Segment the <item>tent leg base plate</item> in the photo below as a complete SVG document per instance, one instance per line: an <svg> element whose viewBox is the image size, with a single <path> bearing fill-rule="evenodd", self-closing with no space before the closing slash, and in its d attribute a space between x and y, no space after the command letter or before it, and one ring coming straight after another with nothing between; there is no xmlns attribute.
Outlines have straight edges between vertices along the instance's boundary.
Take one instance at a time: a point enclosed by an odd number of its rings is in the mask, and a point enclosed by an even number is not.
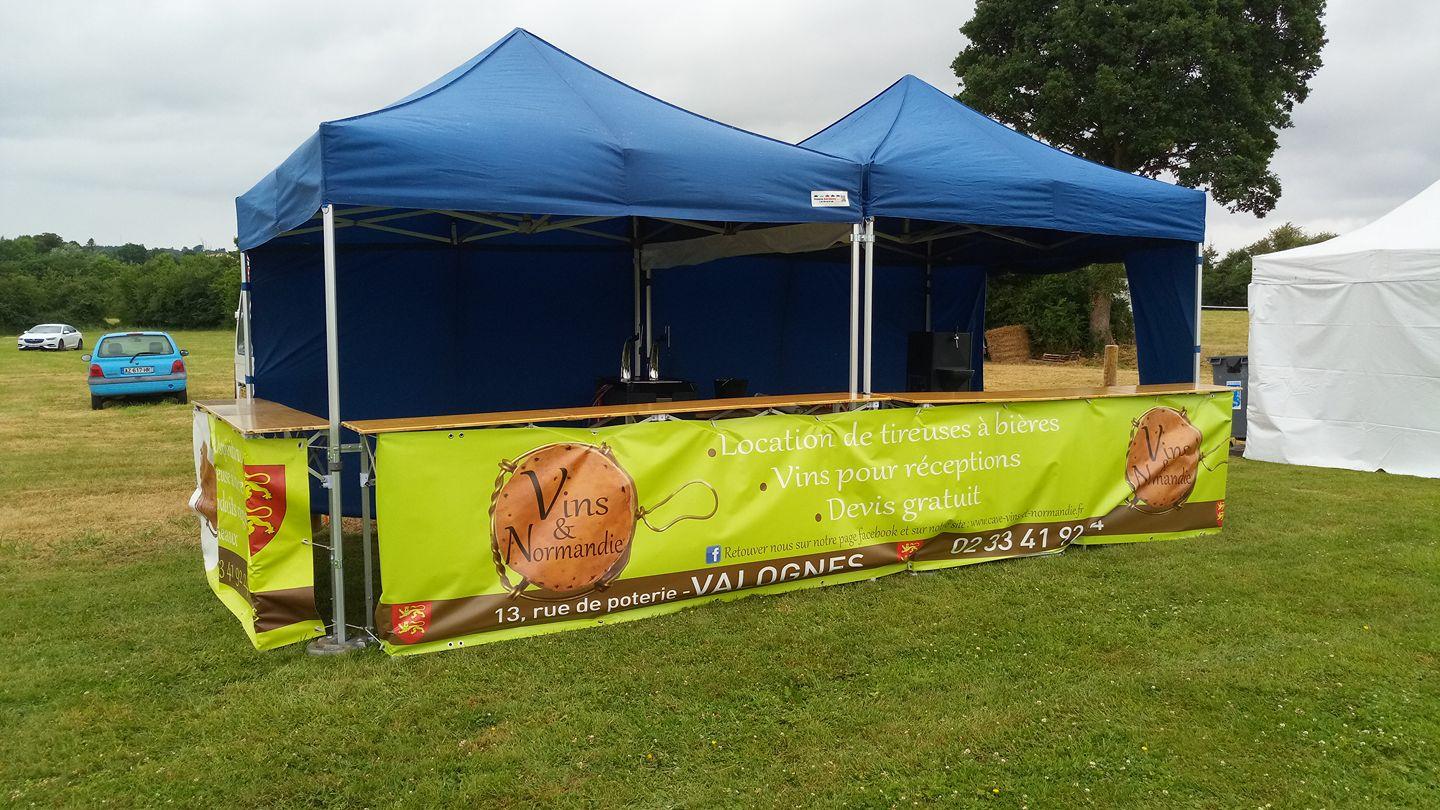
<svg viewBox="0 0 1440 810"><path fill-rule="evenodd" d="M343 642L338 642L335 636L331 634L314 639L306 646L306 653L313 656L332 656L343 655L364 649L368 644L366 639L362 636L348 638Z"/></svg>

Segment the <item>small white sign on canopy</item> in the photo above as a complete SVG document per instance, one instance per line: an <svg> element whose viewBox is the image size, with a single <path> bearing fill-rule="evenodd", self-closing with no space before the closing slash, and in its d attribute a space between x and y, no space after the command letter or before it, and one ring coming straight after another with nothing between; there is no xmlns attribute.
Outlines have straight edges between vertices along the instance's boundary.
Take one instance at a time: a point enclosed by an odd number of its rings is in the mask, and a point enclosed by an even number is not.
<svg viewBox="0 0 1440 810"><path fill-rule="evenodd" d="M1440 181L1364 228L1328 241L1255 258L1249 293L1249 406L1245 458L1440 478Z"/></svg>

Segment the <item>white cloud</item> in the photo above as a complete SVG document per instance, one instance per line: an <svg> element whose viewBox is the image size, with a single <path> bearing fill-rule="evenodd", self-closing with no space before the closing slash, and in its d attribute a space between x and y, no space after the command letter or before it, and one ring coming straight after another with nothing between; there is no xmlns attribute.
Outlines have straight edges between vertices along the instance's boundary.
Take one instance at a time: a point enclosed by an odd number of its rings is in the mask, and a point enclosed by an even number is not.
<svg viewBox="0 0 1440 810"><path fill-rule="evenodd" d="M618 78L694 111L789 141L804 138L909 72L950 91L957 85L948 65L964 42L958 31L974 3L908 2L656 2L316 3L242 2L175 2L13 4L0 9L0 234L55 231L71 239L172 245L229 243L234 233L233 200L309 135L319 121L371 110L420 87L516 27L524 27ZM1440 176L1440 154L1429 147L1440 124L1440 107L1427 86L1439 60L1423 31L1440 31L1440 9L1426 4L1350 4L1332 11L1326 61L1275 162L1286 192L1278 210L1265 220L1211 210L1210 239L1222 248L1236 247L1288 219L1305 226L1344 230L1373 219Z"/></svg>
<svg viewBox="0 0 1440 810"><path fill-rule="evenodd" d="M1222 249L1232 249L1256 240L1272 228L1289 221L1313 231L1345 232L1373 221L1440 178L1440 154L1435 133L1440 130L1440 97L1432 91L1440 59L1435 36L1440 33L1440 5L1422 2L1358 3L1332 3L1326 19L1329 42L1323 54L1324 65L1312 81L1310 97L1294 111L1294 127L1281 133L1280 146L1272 167L1282 181L1283 195L1275 210L1263 219L1244 214L1230 214L1211 203L1207 231L1210 241Z"/></svg>

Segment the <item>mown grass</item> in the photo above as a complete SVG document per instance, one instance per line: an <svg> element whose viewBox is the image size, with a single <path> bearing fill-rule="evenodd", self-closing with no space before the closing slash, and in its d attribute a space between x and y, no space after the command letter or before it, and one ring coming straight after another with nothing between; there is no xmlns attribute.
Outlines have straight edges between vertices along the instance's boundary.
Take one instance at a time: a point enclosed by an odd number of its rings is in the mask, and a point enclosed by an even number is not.
<svg viewBox="0 0 1440 810"><path fill-rule="evenodd" d="M296 805L701 806L987 804L998 806L1434 806L1440 803L1440 633L1440 481L1233 461L1226 530L1213 539L1071 550L1068 554L707 606L651 620L407 659L372 654L313 660L297 648L257 654L205 586L184 501L190 486L188 409L168 403L89 411L77 356L0 353L0 656L0 719L8 745L0 764L0 803L15 805ZM179 334L192 355L196 398L227 394L228 335Z"/></svg>
<svg viewBox="0 0 1440 810"><path fill-rule="evenodd" d="M1248 313L1244 311L1220 310L1210 310L1203 313L1201 332L1204 357L1219 355L1243 355L1248 353Z"/></svg>

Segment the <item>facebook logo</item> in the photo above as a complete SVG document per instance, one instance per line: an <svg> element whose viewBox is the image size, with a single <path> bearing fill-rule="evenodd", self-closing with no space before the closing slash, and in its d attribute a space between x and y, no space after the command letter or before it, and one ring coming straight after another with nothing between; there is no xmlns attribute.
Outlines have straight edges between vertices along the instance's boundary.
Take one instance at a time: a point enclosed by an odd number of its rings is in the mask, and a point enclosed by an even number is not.
<svg viewBox="0 0 1440 810"><path fill-rule="evenodd" d="M721 545L713 545L706 548L706 560L707 564L714 564L719 562L721 558Z"/></svg>

